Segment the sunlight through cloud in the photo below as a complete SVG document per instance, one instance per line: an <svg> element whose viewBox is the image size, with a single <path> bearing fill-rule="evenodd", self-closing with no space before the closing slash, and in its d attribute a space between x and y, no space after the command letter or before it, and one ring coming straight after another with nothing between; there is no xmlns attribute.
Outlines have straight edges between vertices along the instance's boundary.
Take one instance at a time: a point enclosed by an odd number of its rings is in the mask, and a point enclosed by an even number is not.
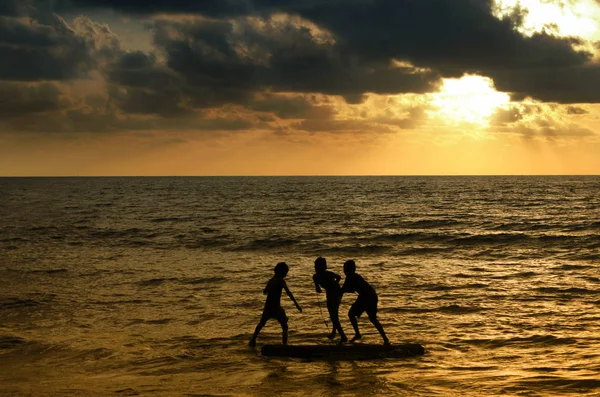
<svg viewBox="0 0 600 397"><path fill-rule="evenodd" d="M528 11L519 30L524 34L531 35L536 32L548 31L559 36L576 36L591 41L600 39L600 5L593 0L565 1L555 2L540 0L496 0L496 16L503 17L510 14L515 8L519 6Z"/></svg>
<svg viewBox="0 0 600 397"><path fill-rule="evenodd" d="M441 91L432 95L432 99L431 103L436 109L435 114L445 119L448 124L466 122L483 126L487 125L489 119L496 109L511 102L508 94L496 91L493 82L490 78L474 75L466 75L458 79L444 79Z"/></svg>

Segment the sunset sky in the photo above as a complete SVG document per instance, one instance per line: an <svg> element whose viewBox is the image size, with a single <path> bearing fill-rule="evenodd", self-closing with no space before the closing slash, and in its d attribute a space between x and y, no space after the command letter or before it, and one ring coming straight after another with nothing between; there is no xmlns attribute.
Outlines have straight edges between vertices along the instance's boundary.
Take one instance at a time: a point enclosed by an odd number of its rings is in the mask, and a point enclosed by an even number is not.
<svg viewBox="0 0 600 397"><path fill-rule="evenodd" d="M0 176L135 175L434 175L525 174L600 174L600 0L271 0L0 0Z"/></svg>

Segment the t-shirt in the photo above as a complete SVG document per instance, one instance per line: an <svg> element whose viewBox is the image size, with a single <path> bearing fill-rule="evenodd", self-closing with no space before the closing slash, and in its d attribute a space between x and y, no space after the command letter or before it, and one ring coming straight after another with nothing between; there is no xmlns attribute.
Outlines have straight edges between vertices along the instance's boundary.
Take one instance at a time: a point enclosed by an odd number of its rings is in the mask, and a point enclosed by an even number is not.
<svg viewBox="0 0 600 397"><path fill-rule="evenodd" d="M346 276L344 284L342 288L342 292L346 293L347 292L356 292L360 296L362 295L366 297L377 296L375 289L357 273Z"/></svg>

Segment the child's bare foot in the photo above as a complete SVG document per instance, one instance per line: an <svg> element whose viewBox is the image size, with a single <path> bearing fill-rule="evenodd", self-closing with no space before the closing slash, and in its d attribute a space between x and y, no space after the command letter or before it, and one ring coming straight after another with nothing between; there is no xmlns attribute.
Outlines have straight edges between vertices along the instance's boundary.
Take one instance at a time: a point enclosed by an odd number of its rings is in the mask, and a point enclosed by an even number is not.
<svg viewBox="0 0 600 397"><path fill-rule="evenodd" d="M338 343L338 345L341 345L347 342L348 342L348 338L344 336L345 337L342 337Z"/></svg>
<svg viewBox="0 0 600 397"><path fill-rule="evenodd" d="M383 346L390 346L391 344L389 340L390 339L385 339L383 344L385 345Z"/></svg>
<svg viewBox="0 0 600 397"><path fill-rule="evenodd" d="M350 341L350 343L352 343L356 341L356 340L360 340L362 337L362 335L357 333Z"/></svg>
<svg viewBox="0 0 600 397"><path fill-rule="evenodd" d="M255 339L251 339L249 342L249 346L251 347L255 347L256 345L256 341Z"/></svg>
<svg viewBox="0 0 600 397"><path fill-rule="evenodd" d="M331 333L327 335L327 339L328 338L332 340L335 338L336 334L335 333Z"/></svg>

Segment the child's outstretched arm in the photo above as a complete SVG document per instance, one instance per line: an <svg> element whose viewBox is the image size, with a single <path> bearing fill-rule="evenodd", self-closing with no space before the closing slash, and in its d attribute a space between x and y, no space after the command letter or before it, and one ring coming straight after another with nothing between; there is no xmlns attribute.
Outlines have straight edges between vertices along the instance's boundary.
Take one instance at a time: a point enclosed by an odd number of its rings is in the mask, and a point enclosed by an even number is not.
<svg viewBox="0 0 600 397"><path fill-rule="evenodd" d="M293 302L300 313L301 311L302 313L302 309L299 305L291 292L287 286L287 284L284 284L284 288L287 294Z"/></svg>

